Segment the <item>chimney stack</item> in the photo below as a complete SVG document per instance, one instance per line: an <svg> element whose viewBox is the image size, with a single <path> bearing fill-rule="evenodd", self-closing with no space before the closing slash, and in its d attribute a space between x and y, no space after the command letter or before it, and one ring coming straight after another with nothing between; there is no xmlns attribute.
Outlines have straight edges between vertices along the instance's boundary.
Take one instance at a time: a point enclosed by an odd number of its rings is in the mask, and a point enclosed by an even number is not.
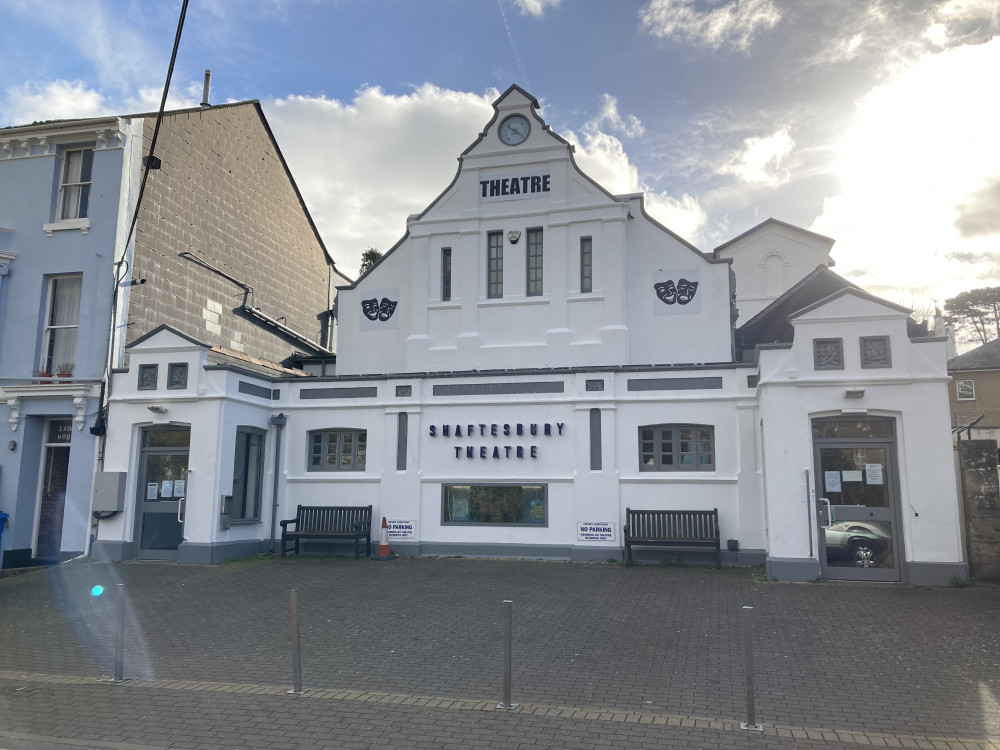
<svg viewBox="0 0 1000 750"><path fill-rule="evenodd" d="M205 70L203 96L203 100L201 103L201 108L210 108L211 106L209 101L210 87L211 72L210 68Z"/></svg>

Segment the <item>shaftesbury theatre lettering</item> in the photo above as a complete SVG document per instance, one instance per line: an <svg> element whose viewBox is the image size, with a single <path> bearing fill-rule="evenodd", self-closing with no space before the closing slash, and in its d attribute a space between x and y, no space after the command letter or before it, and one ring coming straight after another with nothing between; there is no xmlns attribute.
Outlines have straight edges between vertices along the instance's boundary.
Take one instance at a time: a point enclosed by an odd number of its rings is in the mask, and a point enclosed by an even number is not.
<svg viewBox="0 0 1000 750"><path fill-rule="evenodd" d="M555 423L506 424L491 423L469 424L465 425L457 424L430 425L428 435L432 438L473 438L478 437L501 438L541 436L545 437L562 436L565 423ZM511 459L538 458L538 445L499 445L494 441L494 445L454 445L455 458L477 458Z"/></svg>

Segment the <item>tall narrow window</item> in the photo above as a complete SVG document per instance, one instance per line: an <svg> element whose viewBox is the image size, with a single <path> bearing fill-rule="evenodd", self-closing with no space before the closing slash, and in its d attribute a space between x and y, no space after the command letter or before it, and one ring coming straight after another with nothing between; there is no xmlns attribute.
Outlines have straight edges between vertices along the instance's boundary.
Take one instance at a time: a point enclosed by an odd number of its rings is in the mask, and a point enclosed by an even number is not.
<svg viewBox="0 0 1000 750"><path fill-rule="evenodd" d="M63 169L60 187L58 216L60 221L86 218L88 214L93 158L93 149L84 149L68 150L63 152Z"/></svg>
<svg viewBox="0 0 1000 750"><path fill-rule="evenodd" d="M231 520L260 520L263 469L264 432L243 426L237 428L236 438L231 515Z"/></svg>
<svg viewBox="0 0 1000 750"><path fill-rule="evenodd" d="M452 274L452 250L449 246L441 249L441 301L451 301Z"/></svg>
<svg viewBox="0 0 1000 750"><path fill-rule="evenodd" d="M527 236L527 283L526 292L527 296L540 296L543 292L543 232L541 228L528 229Z"/></svg>
<svg viewBox="0 0 1000 750"><path fill-rule="evenodd" d="M580 242L580 289L581 293L589 293L593 291L592 258L592 237L581 237Z"/></svg>
<svg viewBox="0 0 1000 750"><path fill-rule="evenodd" d="M42 345L42 358L39 371L50 373L62 373L72 375L75 369L75 360L80 303L82 287L82 275L50 278L45 322Z"/></svg>
<svg viewBox="0 0 1000 750"><path fill-rule="evenodd" d="M503 297L503 240L501 232L489 232L487 236L488 240L488 298L494 298L498 299Z"/></svg>

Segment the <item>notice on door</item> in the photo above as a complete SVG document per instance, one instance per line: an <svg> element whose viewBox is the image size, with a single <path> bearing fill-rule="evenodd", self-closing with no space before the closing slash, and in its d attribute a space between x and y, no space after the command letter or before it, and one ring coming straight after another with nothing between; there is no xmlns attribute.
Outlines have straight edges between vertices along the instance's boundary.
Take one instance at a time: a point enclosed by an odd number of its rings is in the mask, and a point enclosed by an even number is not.
<svg viewBox="0 0 1000 750"><path fill-rule="evenodd" d="M147 483L147 489L146 500L157 500L159 495L158 496L159 485L156 481L151 483Z"/></svg>
<svg viewBox="0 0 1000 750"><path fill-rule="evenodd" d="M866 464L865 469L867 476L867 483L870 485L883 485L883 466L880 464Z"/></svg>
<svg viewBox="0 0 1000 750"><path fill-rule="evenodd" d="M834 492L838 493L842 492L841 477L839 471L824 471L825 489L828 492Z"/></svg>
<svg viewBox="0 0 1000 750"><path fill-rule="evenodd" d="M164 498L169 498L173 497L173 490L174 484L173 480L162 480L161 487L161 496Z"/></svg>
<svg viewBox="0 0 1000 750"><path fill-rule="evenodd" d="M845 482L857 482L859 483L863 481L862 472L861 470L844 470L842 473L842 480Z"/></svg>

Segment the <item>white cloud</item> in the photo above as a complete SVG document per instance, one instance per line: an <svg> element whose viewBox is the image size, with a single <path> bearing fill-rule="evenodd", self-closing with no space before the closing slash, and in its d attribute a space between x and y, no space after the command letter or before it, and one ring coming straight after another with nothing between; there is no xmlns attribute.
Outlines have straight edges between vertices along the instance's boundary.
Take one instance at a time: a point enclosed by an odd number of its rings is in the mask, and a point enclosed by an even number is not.
<svg viewBox="0 0 1000 750"><path fill-rule="evenodd" d="M539 18L543 16L547 8L558 8L562 0L514 0L522 15L530 15Z"/></svg>
<svg viewBox="0 0 1000 750"><path fill-rule="evenodd" d="M655 36L693 42L706 45L716 49L728 45L744 51L748 50L758 32L773 28L781 20L781 14L771 0L734 0L703 13L695 7L695 0L650 0L649 4L640 11L640 21Z"/></svg>
<svg viewBox="0 0 1000 750"><path fill-rule="evenodd" d="M868 279L892 279L903 290L934 286L937 299L953 296L964 288L983 286L984 277L996 283L1000 266L1000 236L993 232L960 234L960 212L974 208L970 198L979 195L1000 173L1000 100L985 93L993 90L1000 65L1000 37L990 42L926 55L889 83L871 90L859 103L858 117L839 145L835 170L842 186L841 194L828 200L811 229L837 239L838 270L868 269Z"/></svg>
<svg viewBox="0 0 1000 750"><path fill-rule="evenodd" d="M493 114L491 103L499 94L495 89L480 95L451 91L426 84L403 96L389 95L379 88L360 89L351 102L298 96L263 103L267 118L327 247L340 268L351 277L356 274L362 252L370 245L386 251L404 235L406 216L422 211L448 186L457 172L459 152L474 141Z"/></svg>
<svg viewBox="0 0 1000 750"><path fill-rule="evenodd" d="M618 114L616 100L605 93L601 114L583 126L581 138L571 131L561 134L576 147L574 157L578 165L584 172L612 194L645 193L645 209L655 219L677 234L694 243L708 218L697 199L687 194L675 199L666 193L653 191L640 178L637 168L631 162L620 140L615 136L602 131L601 126L606 123L619 129L623 123L630 123L630 128L640 134L642 126L638 119L631 116L623 118Z"/></svg>
<svg viewBox="0 0 1000 750"><path fill-rule="evenodd" d="M719 174L734 174L746 183L762 183L770 187L776 187L790 180L790 171L782 167L782 163L792 150L795 144L787 129L782 129L766 137L751 137L744 141L744 151L719 170Z"/></svg>
<svg viewBox="0 0 1000 750"><path fill-rule="evenodd" d="M87 118L111 114L105 105L103 96L98 92L90 89L81 81L54 80L45 82L30 82L7 89L5 99L0 110L0 123L11 125L23 125L45 120Z"/></svg>

